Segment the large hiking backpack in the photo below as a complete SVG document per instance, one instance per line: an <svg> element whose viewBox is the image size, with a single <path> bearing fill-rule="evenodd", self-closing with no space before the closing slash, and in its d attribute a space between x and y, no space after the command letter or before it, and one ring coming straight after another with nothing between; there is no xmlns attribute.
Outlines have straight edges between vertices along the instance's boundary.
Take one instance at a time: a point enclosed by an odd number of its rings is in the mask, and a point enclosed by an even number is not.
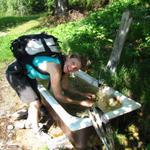
<svg viewBox="0 0 150 150"><path fill-rule="evenodd" d="M36 34L24 35L19 37L13 41L12 40L11 47L10 47L12 52L14 56L17 60L22 66L23 67L27 64L29 64L33 66L33 67L39 71L37 67L32 65L33 58L36 56L49 56L58 57L62 63L62 55L61 53L59 44L57 38L51 35L49 35L45 33L39 33L41 34ZM43 73L42 71L39 72Z"/></svg>

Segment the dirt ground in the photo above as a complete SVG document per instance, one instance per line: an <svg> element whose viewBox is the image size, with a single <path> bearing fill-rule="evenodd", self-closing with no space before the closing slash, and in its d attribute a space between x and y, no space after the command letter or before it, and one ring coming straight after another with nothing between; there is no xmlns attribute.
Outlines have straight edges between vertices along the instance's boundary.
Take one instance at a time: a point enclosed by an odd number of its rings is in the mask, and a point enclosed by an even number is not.
<svg viewBox="0 0 150 150"><path fill-rule="evenodd" d="M27 149L32 146L34 148L33 143L38 143L33 139L29 138L29 130L23 130L14 131L13 135L11 137L11 141L10 139L8 131L8 126L12 124L14 122L12 122L10 117L11 115L12 114L18 110L24 107L24 104L21 103L17 95L16 94L9 85L5 77L5 65L0 71L0 111L0 143L1 141L0 149L2 149L12 147L9 149L15 149L21 147L25 147L22 149ZM32 140L32 144L31 142ZM9 146L10 145L12 146Z"/></svg>
<svg viewBox="0 0 150 150"><path fill-rule="evenodd" d="M32 129L15 129L14 126L14 122L11 117L12 114L17 111L21 109L26 107L26 105L21 102L13 89L11 88L6 79L5 74L6 66L9 64L3 64L0 69L0 150L48 150L46 141L42 140L39 137L35 136L31 130ZM60 135L64 136L64 134L61 129L54 124L50 127L49 131L54 135L56 133ZM72 146L71 148L71 143L69 143L70 145L70 149L74 148Z"/></svg>
<svg viewBox="0 0 150 150"><path fill-rule="evenodd" d="M48 150L48 146L52 143L48 143L40 138L34 135L31 129L16 129L14 126L14 121L11 119L11 115L15 112L21 109L26 107L26 105L21 102L15 92L10 86L7 81L5 75L6 66L9 64L5 63L0 66L0 150ZM127 147L124 145L128 145L133 148L128 148L131 149L140 150L144 150L144 142L147 137L150 135L144 134L145 136L139 134L144 132L143 129L142 125L136 121L136 125L138 126L131 125L123 125L128 127L124 128L123 126L123 131L125 131L129 134L129 139L125 138L123 135L119 134L118 135L123 143L124 147ZM64 134L60 128L58 127L53 123L50 127L48 131L49 135L56 135L56 137L63 136L64 136ZM75 150L75 149L70 142L67 142L66 146L66 150ZM133 123L136 119L135 115L128 115L127 120L132 120ZM119 121L115 121L114 126L122 126L116 124L119 124ZM125 122L125 118L123 116L122 121L120 119L120 124L123 122L121 121ZM117 148L120 150L124 149L121 144L121 146ZM132 139L134 139L134 143L133 141ZM129 122L126 123L129 124Z"/></svg>

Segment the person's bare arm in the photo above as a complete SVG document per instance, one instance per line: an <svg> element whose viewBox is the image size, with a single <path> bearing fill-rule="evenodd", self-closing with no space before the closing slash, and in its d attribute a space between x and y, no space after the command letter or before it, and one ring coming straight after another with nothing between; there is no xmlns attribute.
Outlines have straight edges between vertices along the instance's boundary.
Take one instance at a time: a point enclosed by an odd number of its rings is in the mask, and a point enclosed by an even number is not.
<svg viewBox="0 0 150 150"><path fill-rule="evenodd" d="M74 100L64 95L63 94L61 84L61 79L62 75L61 73L61 69L60 65L54 64L48 64L48 67L46 67L51 69L48 69L48 71L50 75L51 83L51 87L54 95L57 100L63 103L67 103L79 105L87 107L91 107L93 105L93 101L89 100L85 100L81 101Z"/></svg>
<svg viewBox="0 0 150 150"><path fill-rule="evenodd" d="M94 99L95 98L95 94L91 93L85 93L81 92L78 90L70 86L69 81L69 75L67 74L68 75L63 75L62 82L62 87L63 89L75 94L80 95L88 99Z"/></svg>

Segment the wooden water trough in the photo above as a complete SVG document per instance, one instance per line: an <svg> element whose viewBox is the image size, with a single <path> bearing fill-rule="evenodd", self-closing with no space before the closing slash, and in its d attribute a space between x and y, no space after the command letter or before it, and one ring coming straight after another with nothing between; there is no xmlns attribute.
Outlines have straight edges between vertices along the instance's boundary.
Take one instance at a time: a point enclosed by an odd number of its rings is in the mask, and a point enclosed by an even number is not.
<svg viewBox="0 0 150 150"><path fill-rule="evenodd" d="M76 149L83 150L81 149L86 149L91 146L91 144L97 144L93 142L95 142L97 138L98 138L90 118L89 117L81 118L73 115L68 112L52 95L43 85L44 84L39 84L38 88L43 98L43 103L46 107L50 114L63 131L67 136ZM118 97L119 97L121 103L120 107L114 110L109 111L104 114L107 119L110 120L112 119L120 116L133 111L141 107L141 105L133 100L123 95L119 92L114 90L112 94ZM98 87L99 81L82 71L77 71L79 72L74 73L74 77L81 78L79 79L83 80L94 87ZM105 88L105 89L107 93L112 92L112 88L108 87Z"/></svg>

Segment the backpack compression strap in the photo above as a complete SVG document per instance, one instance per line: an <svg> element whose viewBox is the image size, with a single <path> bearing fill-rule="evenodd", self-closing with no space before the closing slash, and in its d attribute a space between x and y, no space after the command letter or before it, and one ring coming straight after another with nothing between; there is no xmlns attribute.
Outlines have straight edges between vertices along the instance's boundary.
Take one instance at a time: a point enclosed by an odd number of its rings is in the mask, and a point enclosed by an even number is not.
<svg viewBox="0 0 150 150"><path fill-rule="evenodd" d="M41 37L41 41L43 45L46 52L53 56L58 54L60 52L53 52L52 49L49 48L46 43L44 39L42 38ZM53 46L57 46L56 43L55 45L51 45Z"/></svg>

